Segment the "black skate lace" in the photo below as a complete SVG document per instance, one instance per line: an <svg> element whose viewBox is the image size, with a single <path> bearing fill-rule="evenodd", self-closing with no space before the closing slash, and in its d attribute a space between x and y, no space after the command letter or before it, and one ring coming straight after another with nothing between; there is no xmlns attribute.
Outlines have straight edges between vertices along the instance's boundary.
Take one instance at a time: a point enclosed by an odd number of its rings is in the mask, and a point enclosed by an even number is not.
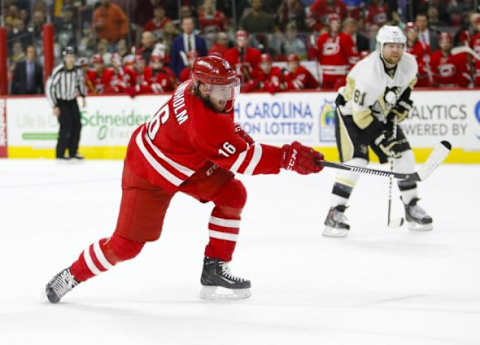
<svg viewBox="0 0 480 345"><path fill-rule="evenodd" d="M52 283L52 287L54 290L60 297L64 295L79 283L76 281L68 270L64 270L66 271L61 272L54 280Z"/></svg>
<svg viewBox="0 0 480 345"><path fill-rule="evenodd" d="M226 277L232 280L240 282L244 282L245 280L245 279L235 276L232 274L228 265L228 263L224 262L220 262L220 263L222 270L222 274Z"/></svg>

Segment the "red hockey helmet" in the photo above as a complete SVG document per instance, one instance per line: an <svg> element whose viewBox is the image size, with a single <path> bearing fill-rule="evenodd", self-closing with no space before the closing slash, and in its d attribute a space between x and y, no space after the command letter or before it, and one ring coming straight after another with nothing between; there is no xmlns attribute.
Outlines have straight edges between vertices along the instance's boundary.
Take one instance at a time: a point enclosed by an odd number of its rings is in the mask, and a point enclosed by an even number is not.
<svg viewBox="0 0 480 345"><path fill-rule="evenodd" d="M299 55L293 54L289 54L287 58L287 61L290 62L300 62L300 60L298 56Z"/></svg>
<svg viewBox="0 0 480 345"><path fill-rule="evenodd" d="M91 60L92 64L101 64L99 63L103 64L104 62L103 58L100 54L96 54L92 56Z"/></svg>
<svg viewBox="0 0 480 345"><path fill-rule="evenodd" d="M195 86L202 82L206 87L206 91L210 97L223 103L227 112L232 110L235 97L239 94L240 88L240 81L235 71L224 58L213 56L208 56L204 57L200 57L195 60L192 70L192 79Z"/></svg>

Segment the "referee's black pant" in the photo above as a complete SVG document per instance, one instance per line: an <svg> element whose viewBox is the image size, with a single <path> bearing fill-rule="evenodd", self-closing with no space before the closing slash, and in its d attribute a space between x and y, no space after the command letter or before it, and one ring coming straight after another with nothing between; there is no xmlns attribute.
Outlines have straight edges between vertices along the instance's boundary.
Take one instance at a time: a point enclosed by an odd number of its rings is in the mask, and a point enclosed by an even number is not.
<svg viewBox="0 0 480 345"><path fill-rule="evenodd" d="M80 137L81 128L80 113L77 101L76 99L72 100L58 100L58 106L60 109L60 114L58 118L60 126L59 134L56 149L56 157L60 158L64 157L66 149L68 148L70 157L75 157L77 154Z"/></svg>

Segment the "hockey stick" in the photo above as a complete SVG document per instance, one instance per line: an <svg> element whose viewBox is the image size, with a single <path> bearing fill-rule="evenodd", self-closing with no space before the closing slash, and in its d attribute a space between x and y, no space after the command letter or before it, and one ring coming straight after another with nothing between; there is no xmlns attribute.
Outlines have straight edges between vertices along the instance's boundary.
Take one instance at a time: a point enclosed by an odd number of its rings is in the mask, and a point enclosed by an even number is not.
<svg viewBox="0 0 480 345"><path fill-rule="evenodd" d="M467 46L460 46L452 48L451 53L452 55L456 55L462 53L466 53L472 55L476 60L480 60L480 55L475 52L472 48L466 45Z"/></svg>
<svg viewBox="0 0 480 345"><path fill-rule="evenodd" d="M397 218L393 219L391 218L392 206L392 197L393 179L393 175L389 175L388 197L387 222L387 226L390 228L398 228L402 226L404 222L404 218L402 217ZM393 131L392 138L395 138L397 135L397 118L395 117L393 121ZM391 157L389 160L390 164L390 172L393 172L394 168L394 161Z"/></svg>
<svg viewBox="0 0 480 345"><path fill-rule="evenodd" d="M443 162L450 152L451 148L451 144L447 141L441 141L434 149L424 164L415 173L400 173L392 171L360 167L329 161L321 161L317 162L320 166L351 171L358 173L388 177L391 175L397 179L412 181L422 181L429 177L436 168Z"/></svg>

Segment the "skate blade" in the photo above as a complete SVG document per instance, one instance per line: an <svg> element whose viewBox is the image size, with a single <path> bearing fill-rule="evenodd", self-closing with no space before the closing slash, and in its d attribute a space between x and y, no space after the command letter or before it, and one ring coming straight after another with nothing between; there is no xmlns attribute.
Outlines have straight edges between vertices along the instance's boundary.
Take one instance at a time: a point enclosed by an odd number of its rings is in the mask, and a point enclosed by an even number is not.
<svg viewBox="0 0 480 345"><path fill-rule="evenodd" d="M341 238L347 236L349 230L343 229L338 229L327 226L326 226L322 234L325 237Z"/></svg>
<svg viewBox="0 0 480 345"><path fill-rule="evenodd" d="M429 231L433 230L433 223L427 224L420 224L413 222L407 222L407 228L411 231Z"/></svg>
<svg viewBox="0 0 480 345"><path fill-rule="evenodd" d="M213 286L203 286L200 294L200 298L205 300L216 301L220 301L237 300L249 298L251 295L250 288L242 289L229 289L221 287Z"/></svg>

